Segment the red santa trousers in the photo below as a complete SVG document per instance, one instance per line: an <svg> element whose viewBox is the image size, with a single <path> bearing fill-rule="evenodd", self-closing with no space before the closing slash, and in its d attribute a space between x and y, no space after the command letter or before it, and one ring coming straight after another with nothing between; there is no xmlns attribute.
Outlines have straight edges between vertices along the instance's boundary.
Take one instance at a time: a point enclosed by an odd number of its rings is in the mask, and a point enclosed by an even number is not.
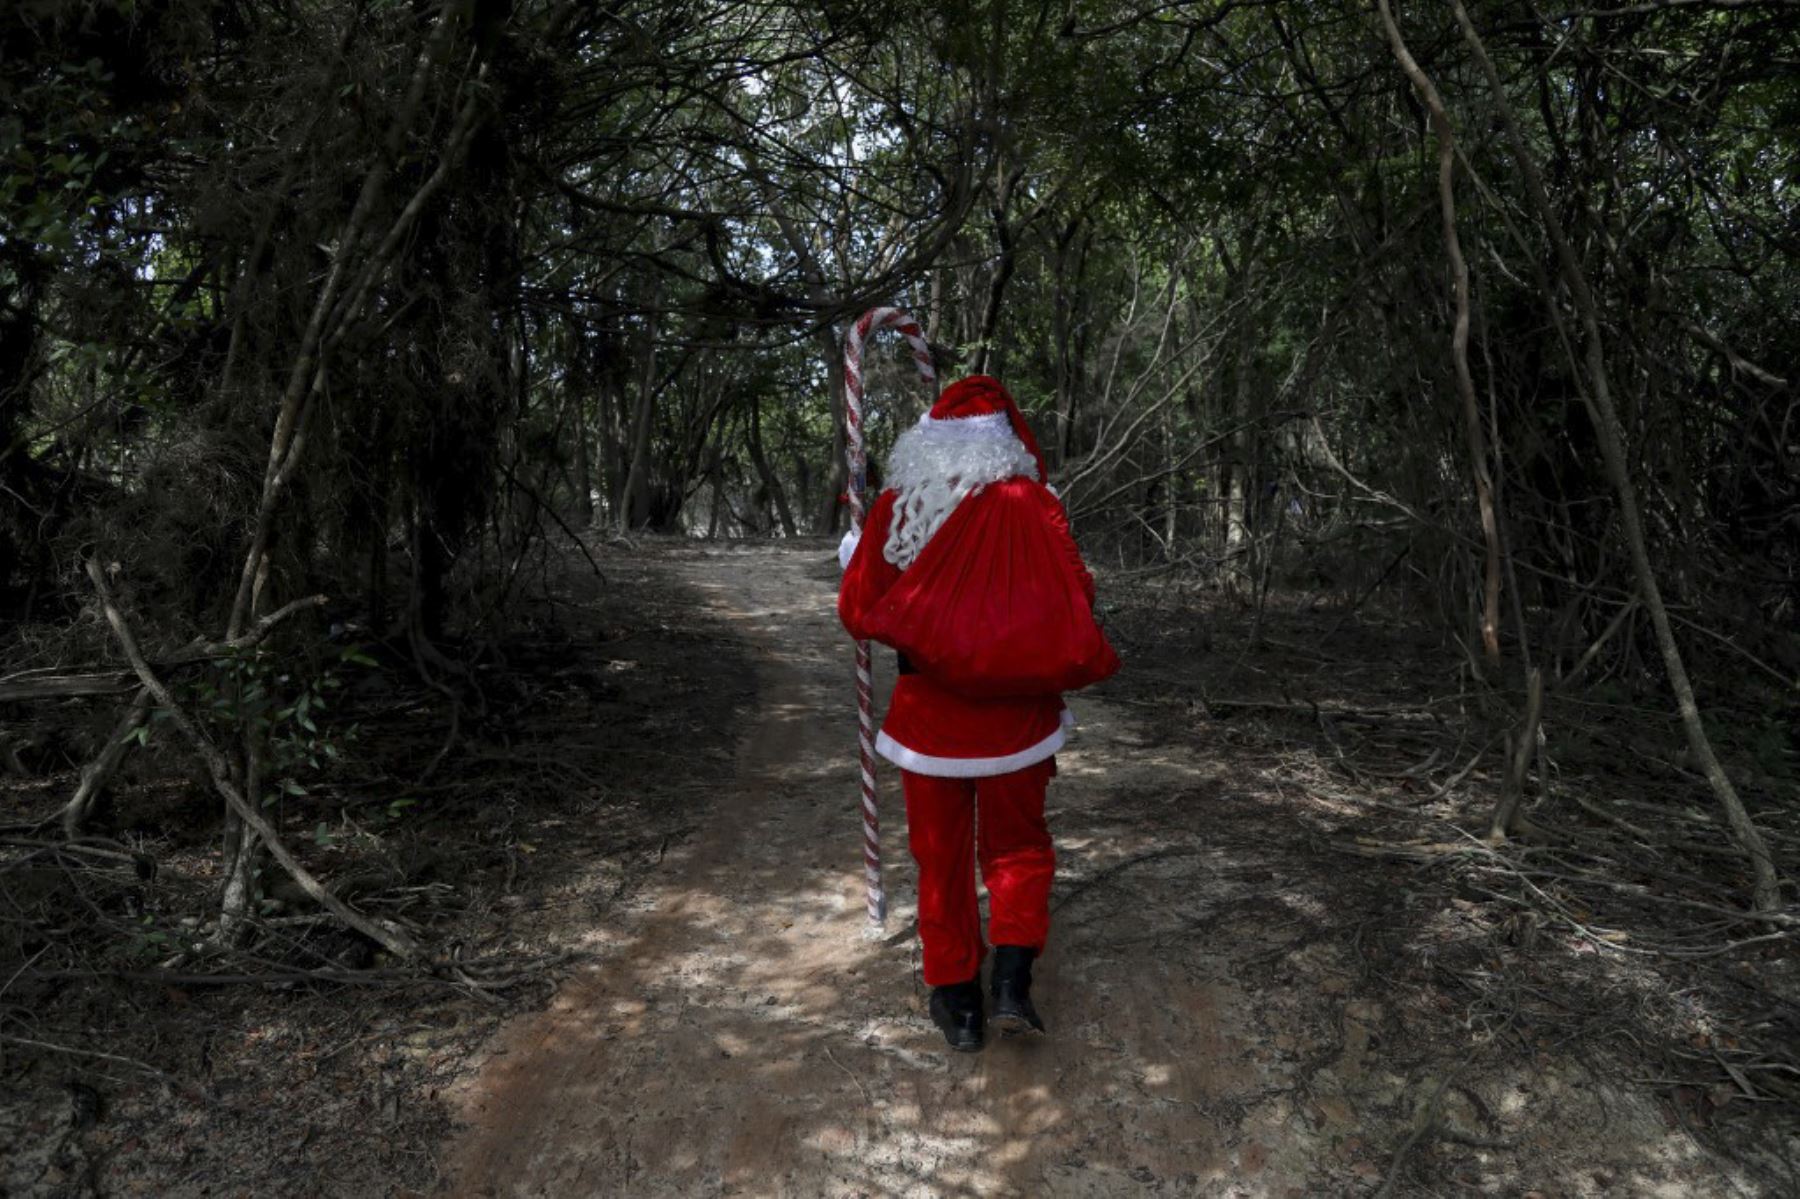
<svg viewBox="0 0 1800 1199"><path fill-rule="evenodd" d="M1055 773L1054 757L1006 774L977 778L947 778L902 771L911 853L918 866L919 926L923 949L923 976L928 986L952 985L976 978L984 953L975 877L977 859L990 899L989 938L993 944L1026 946L1041 951L1048 933L1050 890L1056 861L1044 814L1047 783Z"/></svg>

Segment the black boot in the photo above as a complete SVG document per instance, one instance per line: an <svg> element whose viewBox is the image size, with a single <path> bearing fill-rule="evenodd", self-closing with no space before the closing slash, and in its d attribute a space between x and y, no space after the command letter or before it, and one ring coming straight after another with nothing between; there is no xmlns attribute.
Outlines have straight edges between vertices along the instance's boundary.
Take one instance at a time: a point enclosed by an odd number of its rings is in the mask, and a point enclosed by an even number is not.
<svg viewBox="0 0 1800 1199"><path fill-rule="evenodd" d="M934 987L929 1002L929 1012L934 1023L942 1030L951 1049L961 1052L978 1052L984 1047L985 1039L983 1002L978 978L964 983Z"/></svg>
<svg viewBox="0 0 1800 1199"><path fill-rule="evenodd" d="M993 1000L993 1025L1005 1035L1034 1031L1040 1033L1047 1031L1030 998L1031 964L1037 952L1029 947L1002 945L994 947L991 981L991 993Z"/></svg>

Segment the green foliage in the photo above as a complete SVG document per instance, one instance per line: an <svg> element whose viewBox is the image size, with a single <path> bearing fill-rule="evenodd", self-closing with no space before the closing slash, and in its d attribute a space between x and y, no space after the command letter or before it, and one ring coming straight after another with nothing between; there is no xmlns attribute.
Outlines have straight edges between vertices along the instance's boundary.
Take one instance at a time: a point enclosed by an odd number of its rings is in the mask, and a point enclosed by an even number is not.
<svg viewBox="0 0 1800 1199"><path fill-rule="evenodd" d="M321 775L353 749L361 730L356 722L334 727L326 716L343 684L345 667L376 668L378 663L362 649L354 646L342 650L314 672L301 673L273 653L254 647L224 656L213 669L186 684L184 702L190 702L212 727L216 741L230 745L248 734L267 749L266 772L271 783L263 802L270 806L287 797L303 799L309 795L307 781ZM149 724L139 728L140 743L148 739Z"/></svg>
<svg viewBox="0 0 1800 1199"><path fill-rule="evenodd" d="M1434 141L1422 104L1366 10L1322 3L797 5L528 2L468 8L326 0L292 7L31 2L0 17L0 282L19 294L0 314L21 372L1 413L0 481L27 502L2 548L22 564L4 598L35 604L80 546L119 546L171 627L213 620L231 603L277 409L307 345L326 281L376 262L325 348L304 458L276 516L270 594L320 587L442 646L502 619L558 515L693 533L833 532L840 518L834 375L847 322L872 303L899 303L928 321L950 377L980 362L1006 379L1040 430L1085 540L1124 561L1182 562L1229 586L1257 576L1277 525L1322 573L1358 595L1403 551L1425 603L1459 623L1482 535L1450 348L1452 312ZM1542 17L1487 0L1469 8L1502 82L1497 96L1447 8L1402 5L1407 40L1450 111L1458 235L1473 278L1470 362L1524 607L1575 640L1598 633L1583 587L1621 584L1615 505L1582 397L1592 388L1554 253L1497 108L1511 107L1593 290L1660 567L1678 604L1745 590L1729 621L1749 631L1794 587L1794 460L1783 398L1800 372L1794 237L1800 19L1782 6L1675 6L1630 16ZM282 743L275 775L299 785L329 689L247 673L218 681L238 719ZM887 339L871 349L870 448L877 461L923 397Z"/></svg>

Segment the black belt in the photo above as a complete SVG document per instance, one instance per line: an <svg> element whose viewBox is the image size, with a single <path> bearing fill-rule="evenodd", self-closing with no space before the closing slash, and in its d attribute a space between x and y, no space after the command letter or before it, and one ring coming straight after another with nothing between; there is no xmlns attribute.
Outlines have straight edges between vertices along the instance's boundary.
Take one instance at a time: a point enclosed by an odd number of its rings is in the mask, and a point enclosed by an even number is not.
<svg viewBox="0 0 1800 1199"><path fill-rule="evenodd" d="M918 673L916 669L905 654L897 651L896 654L898 674L903 676Z"/></svg>

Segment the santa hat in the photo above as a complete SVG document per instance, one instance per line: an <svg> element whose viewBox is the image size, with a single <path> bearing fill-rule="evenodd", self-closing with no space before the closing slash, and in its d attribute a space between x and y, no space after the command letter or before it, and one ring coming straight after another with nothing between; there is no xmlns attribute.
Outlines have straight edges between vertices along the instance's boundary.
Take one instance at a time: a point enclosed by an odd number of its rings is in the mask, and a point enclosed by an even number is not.
<svg viewBox="0 0 1800 1199"><path fill-rule="evenodd" d="M963 433L976 437L1002 436L1009 432L1020 441L1036 465L1038 481L1047 481L1048 475L1039 446L1015 400L996 379L985 375L973 375L953 383L942 392L930 410L919 422L920 426L937 431Z"/></svg>

